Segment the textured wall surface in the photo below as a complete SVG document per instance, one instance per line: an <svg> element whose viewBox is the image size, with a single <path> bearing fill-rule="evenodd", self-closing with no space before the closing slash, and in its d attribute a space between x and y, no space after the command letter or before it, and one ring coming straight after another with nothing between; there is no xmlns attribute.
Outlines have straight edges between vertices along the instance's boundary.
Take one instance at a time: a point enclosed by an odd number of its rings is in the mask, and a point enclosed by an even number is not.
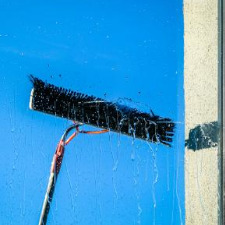
<svg viewBox="0 0 225 225"><path fill-rule="evenodd" d="M185 61L184 65L185 85L185 95L186 107L185 111L186 123L185 135L187 140L190 129L194 129L198 125L205 123L210 123L218 120L217 111L218 105L218 101L217 97L218 93L218 52L217 21L218 17L217 8L217 0L184 0L184 20L185 32L184 36L185 44ZM186 148L185 159L185 189L186 193L185 195L186 201L185 205L186 209L186 225L210 224L211 225L218 224L218 147L212 147L210 148L205 148L194 151Z"/></svg>

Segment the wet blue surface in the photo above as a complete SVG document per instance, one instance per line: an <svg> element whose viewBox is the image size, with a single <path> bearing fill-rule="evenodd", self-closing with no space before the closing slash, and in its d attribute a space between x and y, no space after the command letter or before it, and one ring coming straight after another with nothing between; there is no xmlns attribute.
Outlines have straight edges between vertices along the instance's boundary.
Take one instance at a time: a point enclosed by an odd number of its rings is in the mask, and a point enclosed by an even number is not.
<svg viewBox="0 0 225 225"><path fill-rule="evenodd" d="M0 30L0 100L2 104L0 112L2 149L1 153L0 176L1 201L0 206L1 224L37 224L48 180L50 165L56 145L64 130L71 122L28 109L29 97L32 86L28 78L29 73L51 83L85 93L134 107L147 112L151 109L160 116L172 118L176 123L176 132L172 149L112 133L95 136L80 135L68 146L57 184L49 217L48 224L64 224L95 225L153 224L157 225L184 224L184 123L183 68L183 27L182 0L166 1L110 1L37 1L32 2L24 1L0 1L1 9L0 18L2 22ZM84 129L92 129L87 125Z"/></svg>

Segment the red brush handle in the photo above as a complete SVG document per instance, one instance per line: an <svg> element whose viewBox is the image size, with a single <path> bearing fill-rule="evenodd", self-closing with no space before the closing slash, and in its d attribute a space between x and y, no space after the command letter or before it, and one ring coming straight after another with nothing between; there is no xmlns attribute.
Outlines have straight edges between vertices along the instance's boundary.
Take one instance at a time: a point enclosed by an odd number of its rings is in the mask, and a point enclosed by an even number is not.
<svg viewBox="0 0 225 225"><path fill-rule="evenodd" d="M63 158L64 154L65 147L63 146L65 146L63 141L61 140L58 144L57 148L53 157L52 165L51 168L50 172L55 174L56 176L58 175L60 171Z"/></svg>

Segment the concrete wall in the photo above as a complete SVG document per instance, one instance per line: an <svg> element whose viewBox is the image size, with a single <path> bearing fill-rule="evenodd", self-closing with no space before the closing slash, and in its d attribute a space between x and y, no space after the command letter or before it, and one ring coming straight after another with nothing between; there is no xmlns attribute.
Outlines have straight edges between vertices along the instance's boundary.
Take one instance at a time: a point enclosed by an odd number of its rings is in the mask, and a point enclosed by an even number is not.
<svg viewBox="0 0 225 225"><path fill-rule="evenodd" d="M187 140L190 130L198 125L218 121L218 33L218 5L217 0L184 0L184 15L185 29L184 33L185 49L184 75L185 79L185 100L186 104L185 115L186 130L185 131ZM194 151L186 148L185 159L185 195L186 201L185 205L186 209L186 225L192 225L208 224L211 225L218 224L218 179L219 175L218 164L218 147L211 147L209 148L204 148Z"/></svg>

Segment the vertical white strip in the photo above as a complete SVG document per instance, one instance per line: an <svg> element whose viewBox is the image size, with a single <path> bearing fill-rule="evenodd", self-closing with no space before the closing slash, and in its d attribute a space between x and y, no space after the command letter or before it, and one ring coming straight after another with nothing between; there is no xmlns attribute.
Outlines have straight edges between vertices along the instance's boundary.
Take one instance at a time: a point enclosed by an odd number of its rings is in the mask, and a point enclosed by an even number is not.
<svg viewBox="0 0 225 225"><path fill-rule="evenodd" d="M218 23L218 5L217 0L184 0L184 34L185 50L184 69L185 91L185 135L187 140L190 129L193 129L196 125L218 121ZM218 147L208 148L195 151L185 149L185 195L186 221L186 225L214 225L218 224L218 179L219 175L218 168Z"/></svg>

